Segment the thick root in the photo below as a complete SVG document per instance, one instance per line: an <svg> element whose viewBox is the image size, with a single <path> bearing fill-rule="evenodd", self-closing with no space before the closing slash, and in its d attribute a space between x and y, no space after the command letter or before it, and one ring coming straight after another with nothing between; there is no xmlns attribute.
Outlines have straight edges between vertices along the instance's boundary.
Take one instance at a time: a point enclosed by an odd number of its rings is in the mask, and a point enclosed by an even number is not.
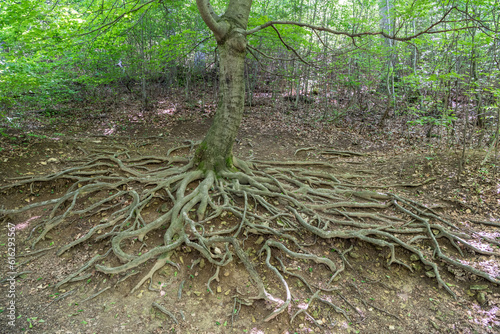
<svg viewBox="0 0 500 334"><path fill-rule="evenodd" d="M206 284L209 291L212 280L219 280L219 270L236 259L244 265L255 288L254 296L238 296L240 304L263 298L275 308L264 320L268 321L287 311L291 314L291 322L302 312L311 318L306 309L315 301L326 304L349 321L350 316L327 296L340 290L333 282L349 265L344 255L351 250L331 252L328 256L315 254L312 247L317 240L347 239L361 241L390 250L387 265L399 265L413 271L406 258L397 249L416 255L423 265L430 267L436 282L454 297L455 293L443 278L439 265L441 261L497 284L500 280L482 268L473 267L460 259L465 249L481 255L498 257L498 252L485 246L493 241L474 232L464 233L454 224L422 204L395 194L362 190L363 186L329 174L332 165L324 162L282 162L262 161L248 163L235 158L235 166L241 170L216 174L212 171L203 172L184 159L172 157L151 157L120 159L118 155L106 156L92 156L86 164L44 177L23 180L0 189L5 192L13 188L31 187L61 179L72 183L59 198L31 204L18 209L1 209L0 214L9 217L44 207L50 207L40 226L32 247L42 242L51 231L73 224L82 217L99 221L77 239L59 248L58 256L92 240L111 245L105 253L95 256L57 284L55 288L84 279L94 270L110 275L119 274L116 285L141 271L143 264L152 259L157 260L149 271L139 279L132 289L131 294L149 280L151 285L155 273L165 265L180 266L170 260L172 253L184 246L192 248L217 269ZM297 278L312 296L307 306L291 312L294 305L292 289L286 277ZM291 269L289 264L295 262L323 268L312 282ZM146 252L137 254L129 249L134 242L144 243L147 237L159 233L163 237ZM261 273L265 267L278 279L280 293L270 294ZM253 260L247 242L251 237L262 247L255 254L263 257L263 266ZM218 229L209 228L208 222L222 219L228 213L237 221ZM175 317L155 302L153 306L177 321ZM458 255L449 251L443 244L451 245ZM179 299L182 294L182 285L179 289Z"/></svg>

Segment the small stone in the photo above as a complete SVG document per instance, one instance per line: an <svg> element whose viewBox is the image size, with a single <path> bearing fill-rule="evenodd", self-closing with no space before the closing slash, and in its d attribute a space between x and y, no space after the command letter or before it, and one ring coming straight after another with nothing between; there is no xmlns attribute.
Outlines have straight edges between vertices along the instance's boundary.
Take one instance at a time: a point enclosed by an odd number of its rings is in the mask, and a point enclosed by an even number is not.
<svg viewBox="0 0 500 334"><path fill-rule="evenodd" d="M255 317L252 315L252 322L255 323L256 321Z"/></svg>
<svg viewBox="0 0 500 334"><path fill-rule="evenodd" d="M429 271L425 272L425 275L430 278L435 278L436 276L436 274L432 271Z"/></svg>
<svg viewBox="0 0 500 334"><path fill-rule="evenodd" d="M182 255L179 259L182 264L184 264L183 258Z"/></svg>
<svg viewBox="0 0 500 334"><path fill-rule="evenodd" d="M476 298L480 305L482 305L486 303L486 292L482 291L477 294Z"/></svg>
<svg viewBox="0 0 500 334"><path fill-rule="evenodd" d="M58 159L54 158L50 158L46 161L49 163L57 163L58 161Z"/></svg>
<svg viewBox="0 0 500 334"><path fill-rule="evenodd" d="M199 265L200 269L203 269L205 266L205 259L201 259Z"/></svg>
<svg viewBox="0 0 500 334"><path fill-rule="evenodd" d="M228 270L224 271L224 274L222 274L226 277L228 277L230 274Z"/></svg>
<svg viewBox="0 0 500 334"><path fill-rule="evenodd" d="M214 253L219 255L223 252L219 249L221 248L215 247L214 249Z"/></svg>
<svg viewBox="0 0 500 334"><path fill-rule="evenodd" d="M390 325L389 328L389 330L393 331L394 329L395 331L395 326L394 325Z"/></svg>
<svg viewBox="0 0 500 334"><path fill-rule="evenodd" d="M221 287L219 286L217 286L217 293L221 293L222 291Z"/></svg>
<svg viewBox="0 0 500 334"><path fill-rule="evenodd" d="M434 235L437 235L441 232L438 230L432 230L432 231Z"/></svg>
<svg viewBox="0 0 500 334"><path fill-rule="evenodd" d="M321 320L317 320L317 324L320 325L324 324L323 323L323 321Z"/></svg>
<svg viewBox="0 0 500 334"><path fill-rule="evenodd" d="M259 245L260 244L263 242L264 242L264 238L265 237L261 236L255 241L255 244Z"/></svg>
<svg viewBox="0 0 500 334"><path fill-rule="evenodd" d="M200 296L201 294L201 292L197 291L193 291L193 292L196 296Z"/></svg>
<svg viewBox="0 0 500 334"><path fill-rule="evenodd" d="M410 257L410 260L413 262L420 260L419 259L418 255L414 254L413 253Z"/></svg>
<svg viewBox="0 0 500 334"><path fill-rule="evenodd" d="M302 288L304 285L301 280L298 280L297 282L297 286L298 288Z"/></svg>
<svg viewBox="0 0 500 334"><path fill-rule="evenodd" d="M226 221L222 221L221 224L222 225L227 225L227 222Z"/></svg>
<svg viewBox="0 0 500 334"><path fill-rule="evenodd" d="M231 290L228 290L223 294L227 296L227 294L228 296Z"/></svg>

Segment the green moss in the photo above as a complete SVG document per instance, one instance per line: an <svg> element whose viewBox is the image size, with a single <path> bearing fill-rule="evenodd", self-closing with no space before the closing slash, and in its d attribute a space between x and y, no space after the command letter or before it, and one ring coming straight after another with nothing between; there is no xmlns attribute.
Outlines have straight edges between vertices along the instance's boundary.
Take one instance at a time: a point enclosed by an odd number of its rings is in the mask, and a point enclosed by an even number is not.
<svg viewBox="0 0 500 334"><path fill-rule="evenodd" d="M237 167L236 169L236 166L234 166L233 156L231 154L230 156L226 158L226 166L229 170L229 171L233 172L237 172L239 171Z"/></svg>
<svg viewBox="0 0 500 334"><path fill-rule="evenodd" d="M226 158L226 166L230 168L233 167L233 157L234 156L230 155Z"/></svg>
<svg viewBox="0 0 500 334"><path fill-rule="evenodd" d="M198 147L195 152L196 156L200 156L203 152L205 152L208 146L207 145L206 141L203 141Z"/></svg>
<svg viewBox="0 0 500 334"><path fill-rule="evenodd" d="M204 172L206 172L205 162L204 161L200 161L199 166L198 164L198 169Z"/></svg>

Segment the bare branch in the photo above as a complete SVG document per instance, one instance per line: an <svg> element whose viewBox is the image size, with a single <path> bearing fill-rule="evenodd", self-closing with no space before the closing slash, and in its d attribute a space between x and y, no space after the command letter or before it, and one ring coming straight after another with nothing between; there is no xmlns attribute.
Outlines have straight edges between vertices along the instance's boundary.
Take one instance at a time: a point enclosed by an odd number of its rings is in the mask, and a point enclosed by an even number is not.
<svg viewBox="0 0 500 334"><path fill-rule="evenodd" d="M336 35L342 35L353 39L368 36L382 36L389 39L406 42L425 34L436 34L450 31L465 30L476 26L468 26L460 28L454 28L439 30L431 30L442 23L458 22L460 21L446 21L445 18L457 7L452 7L447 11L446 11L440 19L432 24L430 26L416 34L404 37L398 37L397 34L391 35L383 31L373 32L349 33L350 32L340 31L321 26L317 26L311 24L293 21L270 21L265 23L250 30L246 31L245 35L250 35L269 27L273 27L276 25L293 25L308 28L317 31L324 31ZM459 22L467 21L471 21L467 19Z"/></svg>
<svg viewBox="0 0 500 334"><path fill-rule="evenodd" d="M362 49L362 47L367 45L369 43L364 43L363 45L359 46L353 41L355 48L346 50L346 51L341 52L337 52L337 51L329 47L323 40L319 34L316 30L313 30L318 39L324 47L328 50L333 52L333 56L340 56L354 51L355 50Z"/></svg>
<svg viewBox="0 0 500 334"><path fill-rule="evenodd" d="M295 49L286 43L283 39L281 35L277 29L274 25L271 25L271 26L276 32L278 36L281 41L285 46L288 50L292 51L300 60L301 61L306 64L309 65L313 66L313 65L304 60L298 53Z"/></svg>

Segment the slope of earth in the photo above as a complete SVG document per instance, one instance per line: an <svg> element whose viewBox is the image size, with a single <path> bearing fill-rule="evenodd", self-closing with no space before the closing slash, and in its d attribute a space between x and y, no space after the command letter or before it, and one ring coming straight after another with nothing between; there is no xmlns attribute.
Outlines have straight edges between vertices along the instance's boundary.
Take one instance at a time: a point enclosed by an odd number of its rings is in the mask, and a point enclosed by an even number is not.
<svg viewBox="0 0 500 334"><path fill-rule="evenodd" d="M217 272L211 264L203 261L195 250L185 246L171 257L180 267L165 266L135 292L130 293L142 275L115 276L93 271L82 280L53 289L59 282L102 251L102 243L84 243L60 256L56 256L57 248L81 237L97 222L83 219L68 227L57 228L32 250L27 237L36 233L37 219L47 213L41 207L24 213L1 218L0 246L2 256L0 310L0 333L311 333L494 333L500 331L500 287L481 278L442 263L441 276L448 286L457 296L456 300L438 285L430 270L403 249L396 252L414 271L397 264L386 266L390 255L389 249L354 240L330 239L314 244L315 253L325 255L341 252L347 266L333 281L327 304L308 291L303 279L320 285L327 278L321 265L283 258L286 278L293 290L291 307L271 321L265 321L273 306L260 300L247 307L240 297L252 294L250 278L242 263L232 262ZM483 154L470 151L467 166L459 173L456 165L461 156L451 150L421 149L406 145L404 141L391 142L353 129L297 120L276 113L270 121L268 113L256 111L246 117L235 146L235 155L247 159L284 161L291 160L331 162L335 175L372 190L401 195L420 201L462 227L489 237L492 246L498 253L500 237L498 206L500 202L498 178L486 167L478 167ZM8 184L15 178L53 173L72 166L91 152L127 154L132 157L166 154L169 149L184 142L201 140L211 121L206 114L197 112L184 114L158 111L153 115L123 110L105 115L91 115L86 119L55 119L47 125L34 124L11 131L3 140L0 155L0 186ZM67 183L58 181L0 192L1 207L12 208L55 198L65 189ZM263 265L266 257L257 253L263 241L248 234L246 242L252 258L260 267L270 291L281 297L284 293L278 278ZM486 256L469 252L465 260L491 270L491 275L498 276L498 256ZM137 253L146 252L156 240L132 241L129 247ZM211 223L216 228L231 224L236 218L229 216ZM153 202L147 214L153 216L162 210L160 203ZM16 263L14 284L8 262L13 257ZM9 250L9 234L15 239L15 257ZM9 320L11 301L15 302L15 320Z"/></svg>

